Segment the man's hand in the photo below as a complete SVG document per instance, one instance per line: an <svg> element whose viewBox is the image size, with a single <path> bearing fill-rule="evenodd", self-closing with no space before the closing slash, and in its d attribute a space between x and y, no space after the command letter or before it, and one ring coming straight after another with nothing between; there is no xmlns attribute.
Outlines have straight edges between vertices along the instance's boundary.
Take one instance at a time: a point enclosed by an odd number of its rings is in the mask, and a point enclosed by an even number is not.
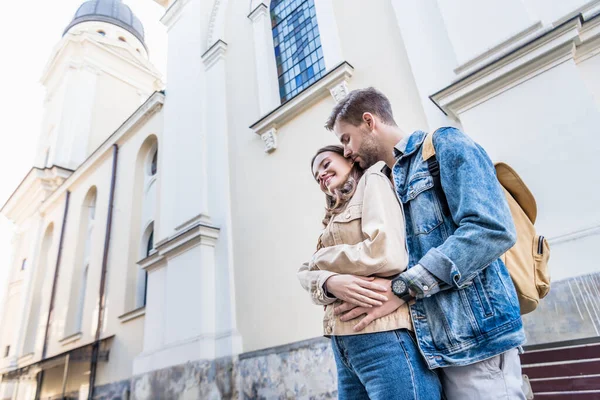
<svg viewBox="0 0 600 400"><path fill-rule="evenodd" d="M391 291L391 280L381 278L377 278L371 283L386 285L386 292L382 293L390 299L380 306L374 307L366 307L358 306L345 302L334 309L335 316L336 315L344 314L339 318L343 321L349 321L358 317L364 314L365 315L353 328L356 333L362 330L372 322L377 319L392 313L405 303L404 301L396 296Z"/></svg>
<svg viewBox="0 0 600 400"><path fill-rule="evenodd" d="M378 292L389 292L389 283L382 285L374 282L374 278L370 278L344 274L334 275L327 279L325 283L326 290L338 299L344 301L344 304L351 304L355 306L369 308L375 306L380 306L391 297L384 295Z"/></svg>

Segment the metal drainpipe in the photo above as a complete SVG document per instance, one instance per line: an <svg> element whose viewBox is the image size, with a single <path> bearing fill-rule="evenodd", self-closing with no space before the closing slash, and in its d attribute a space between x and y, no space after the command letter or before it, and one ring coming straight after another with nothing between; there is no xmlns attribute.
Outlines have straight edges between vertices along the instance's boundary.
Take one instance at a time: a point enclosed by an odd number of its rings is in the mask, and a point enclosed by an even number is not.
<svg viewBox="0 0 600 400"><path fill-rule="evenodd" d="M55 269L51 292L50 303L44 337L41 360L43 361L46 358L49 338L50 328L52 321L56 290L59 274L59 269L61 260L68 213L70 197L71 192L66 190L66 196L61 231L59 241L59 245ZM44 377L44 372L43 370L38 373L35 399L39 400Z"/></svg>
<svg viewBox="0 0 600 400"><path fill-rule="evenodd" d="M88 400L93 400L94 388L96 377L98 359L100 343L100 338L103 321L105 300L106 275L107 271L108 255L111 236L112 221L114 205L114 199L116 179L118 155L118 145L113 143L113 158L110 190L109 197L109 203L106 227L101 276L98 309L98 314L97 327L95 336L95 340L92 346L92 353L90 369Z"/></svg>

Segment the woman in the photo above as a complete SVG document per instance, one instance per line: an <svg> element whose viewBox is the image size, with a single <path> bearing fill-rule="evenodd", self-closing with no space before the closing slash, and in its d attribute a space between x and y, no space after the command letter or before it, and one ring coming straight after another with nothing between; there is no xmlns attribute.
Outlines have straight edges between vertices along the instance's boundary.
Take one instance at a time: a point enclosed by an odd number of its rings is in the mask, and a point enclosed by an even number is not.
<svg viewBox="0 0 600 400"><path fill-rule="evenodd" d="M390 181L381 171L381 162L364 171L357 164L345 158L342 146L328 146L319 150L310 162L313 175L326 197L326 212L323 221L324 229L318 241L317 251L310 262L303 265L297 273L303 287L308 290L314 303L325 306L324 326L325 336L331 336L338 374L338 395L340 400L353 399L421 399L441 399L441 387L437 374L426 367L411 331L412 327L408 306L394 296L399 306L395 312L375 320L359 333L352 330L358 320L343 322L334 313L334 307L344 301L365 307L378 306L387 298L371 289L378 287L366 277L392 277L406 270L408 259L405 243L404 216ZM362 281L354 276L365 277Z"/></svg>

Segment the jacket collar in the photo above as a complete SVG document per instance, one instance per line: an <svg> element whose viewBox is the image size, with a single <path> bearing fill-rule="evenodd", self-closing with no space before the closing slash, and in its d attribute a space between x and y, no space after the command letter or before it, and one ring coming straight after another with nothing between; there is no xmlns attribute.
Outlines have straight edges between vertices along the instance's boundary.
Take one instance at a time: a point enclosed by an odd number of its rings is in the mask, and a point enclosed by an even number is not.
<svg viewBox="0 0 600 400"><path fill-rule="evenodd" d="M405 150L403 155L406 156L413 154L421 145L426 137L426 133L422 131L418 130L418 131L413 132L408 139Z"/></svg>

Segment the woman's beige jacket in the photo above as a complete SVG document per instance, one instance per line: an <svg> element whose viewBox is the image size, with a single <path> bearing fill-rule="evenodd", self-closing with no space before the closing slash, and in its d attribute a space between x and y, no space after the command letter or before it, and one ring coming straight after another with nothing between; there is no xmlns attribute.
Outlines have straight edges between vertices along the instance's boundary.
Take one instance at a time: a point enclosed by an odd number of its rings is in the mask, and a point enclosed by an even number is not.
<svg viewBox="0 0 600 400"><path fill-rule="evenodd" d="M362 276L392 277L404 271L407 267L408 257L405 241L405 222L402 209L396 197L395 190L391 182L381 171L383 163L377 163L366 171L358 184L354 195L342 212L334 216L323 232L320 239L323 247L314 254L311 261L302 265L298 272L298 277L303 287L310 293L312 301L316 304L326 306L323 324L325 335L351 335L387 331L402 328L412 329L407 304L403 305L393 313L374 321L361 332L354 332L352 328L360 319L344 322L332 314L334 307L342 302L327 295L323 289L325 281L334 274L350 274Z"/></svg>

